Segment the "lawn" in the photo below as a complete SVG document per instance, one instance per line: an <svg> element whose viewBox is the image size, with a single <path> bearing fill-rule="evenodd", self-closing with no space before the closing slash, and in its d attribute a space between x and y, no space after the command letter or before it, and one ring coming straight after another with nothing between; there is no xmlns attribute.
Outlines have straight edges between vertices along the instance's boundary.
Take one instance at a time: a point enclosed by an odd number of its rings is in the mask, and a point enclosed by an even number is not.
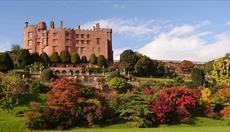
<svg viewBox="0 0 230 132"><path fill-rule="evenodd" d="M128 124L117 124L108 126L101 128L74 128L70 130L67 131L70 132L119 132L168 132L176 132L180 131L189 132L229 132L230 128L230 119L225 119L217 120L206 118L195 118L191 124L168 125L161 125L160 127L156 128L128 128L130 127L126 125ZM23 125L24 121L23 117L15 117L14 115L7 113L4 111L0 109L0 132L29 132L30 130L24 128ZM55 130L46 130L44 131L36 131L39 132L58 132Z"/></svg>

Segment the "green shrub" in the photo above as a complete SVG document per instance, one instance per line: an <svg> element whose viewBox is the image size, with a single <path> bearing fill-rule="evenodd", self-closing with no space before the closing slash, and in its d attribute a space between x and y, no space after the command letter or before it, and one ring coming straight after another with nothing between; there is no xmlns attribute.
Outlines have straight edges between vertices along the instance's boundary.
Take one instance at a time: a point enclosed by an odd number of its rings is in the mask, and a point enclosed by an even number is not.
<svg viewBox="0 0 230 132"><path fill-rule="evenodd" d="M13 62L11 58L8 53L0 53L0 71L6 71L12 69L14 66Z"/></svg>
<svg viewBox="0 0 230 132"><path fill-rule="evenodd" d="M119 92L117 93L123 93L127 92L128 89L130 89L130 87L126 81L126 80L120 77L115 77L109 81L109 87L116 90L117 91Z"/></svg>
<svg viewBox="0 0 230 132"><path fill-rule="evenodd" d="M40 55L41 62L45 65L51 64L50 63L50 59L46 53L45 52Z"/></svg>
<svg viewBox="0 0 230 132"><path fill-rule="evenodd" d="M175 84L183 84L185 82L182 77L177 77L173 80L177 83Z"/></svg>
<svg viewBox="0 0 230 132"><path fill-rule="evenodd" d="M91 54L89 60L90 63L92 64L96 64L97 62L97 58L95 54Z"/></svg>
<svg viewBox="0 0 230 132"><path fill-rule="evenodd" d="M79 54L77 52L73 52L71 55L71 63L76 64L80 64L81 62L81 60Z"/></svg>
<svg viewBox="0 0 230 132"><path fill-rule="evenodd" d="M36 52L34 53L32 53L31 56L31 63L40 62L41 62L41 59L38 53Z"/></svg>
<svg viewBox="0 0 230 132"><path fill-rule="evenodd" d="M191 77L194 85L198 86L202 86L205 82L205 76L204 71L198 68L194 68L191 72Z"/></svg>
<svg viewBox="0 0 230 132"><path fill-rule="evenodd" d="M19 55L17 56L16 63L18 68L26 68L24 67L28 65L31 64L31 60L29 51L25 49L21 49L19 52Z"/></svg>
<svg viewBox="0 0 230 132"><path fill-rule="evenodd" d="M61 61L59 54L57 52L53 52L51 56L50 55L50 59L51 63L60 63Z"/></svg>
<svg viewBox="0 0 230 132"><path fill-rule="evenodd" d="M29 84L30 92L31 94L35 94L42 93L47 91L46 87L42 84L41 83L39 80L34 80L33 82Z"/></svg>
<svg viewBox="0 0 230 132"><path fill-rule="evenodd" d="M45 81L49 81L53 76L53 74L52 70L48 69L44 69L41 74L41 80Z"/></svg>
<svg viewBox="0 0 230 132"><path fill-rule="evenodd" d="M60 53L61 62L64 63L70 63L70 55L68 51L69 50L65 50Z"/></svg>
<svg viewBox="0 0 230 132"><path fill-rule="evenodd" d="M99 55L98 60L98 65L99 67L103 67L106 68L107 66L107 62L104 56L103 55Z"/></svg>

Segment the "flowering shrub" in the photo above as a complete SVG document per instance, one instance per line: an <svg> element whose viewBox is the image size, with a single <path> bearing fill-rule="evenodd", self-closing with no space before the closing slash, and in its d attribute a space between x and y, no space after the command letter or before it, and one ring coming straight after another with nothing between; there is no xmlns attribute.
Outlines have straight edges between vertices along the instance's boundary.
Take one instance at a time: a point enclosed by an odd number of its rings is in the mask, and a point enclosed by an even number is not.
<svg viewBox="0 0 230 132"><path fill-rule="evenodd" d="M49 93L48 91L48 104L51 105L55 105L69 107L73 107L77 106L77 101L80 95L79 86L74 80L70 79L62 78L63 79L58 79L51 84L51 89Z"/></svg>
<svg viewBox="0 0 230 132"><path fill-rule="evenodd" d="M230 117L230 106L226 106L225 108L224 106L224 109L220 111L220 115L224 117Z"/></svg>
<svg viewBox="0 0 230 132"><path fill-rule="evenodd" d="M53 129L57 129L62 130L67 129L75 125L76 121L78 118L77 114L70 109L66 107L60 107L56 108L46 108L42 114L42 116L44 119L45 125L44 123L44 128Z"/></svg>
<svg viewBox="0 0 230 132"><path fill-rule="evenodd" d="M155 90L153 89L155 88L145 88L144 90L144 94L148 96L153 94Z"/></svg>
<svg viewBox="0 0 230 132"><path fill-rule="evenodd" d="M160 91L158 99L151 103L151 111L153 112L158 123L163 123L180 122L184 122L189 121L192 115L191 116L190 110L194 108L198 105L199 99L199 97L197 93L193 90L183 87L180 87L176 88L165 88Z"/></svg>
<svg viewBox="0 0 230 132"><path fill-rule="evenodd" d="M201 91L200 103L204 108L204 114L208 117L214 117L216 115L214 110L215 108L216 102L214 98L210 89L208 88L203 88Z"/></svg>
<svg viewBox="0 0 230 132"><path fill-rule="evenodd" d="M225 103L225 105L226 105L230 104L230 87L228 86L225 87L217 91L215 94L219 99Z"/></svg>

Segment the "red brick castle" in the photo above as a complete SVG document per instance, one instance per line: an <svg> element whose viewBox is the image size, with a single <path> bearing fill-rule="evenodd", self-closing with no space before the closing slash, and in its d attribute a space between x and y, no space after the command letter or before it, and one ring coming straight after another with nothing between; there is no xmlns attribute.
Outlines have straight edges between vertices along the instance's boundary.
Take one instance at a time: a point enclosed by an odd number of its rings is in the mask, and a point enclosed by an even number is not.
<svg viewBox="0 0 230 132"><path fill-rule="evenodd" d="M107 60L111 63L113 62L112 39L112 29L105 28L101 28L99 23L95 24L97 25L92 28L94 29L81 29L80 24L76 29L64 28L61 20L60 25L59 27L55 27L53 21L50 21L50 25L49 30L47 27L45 22L41 21L42 22L39 22L35 25L29 25L27 21L25 24L24 31L24 48L29 50L30 53L38 52L40 54L44 52L45 52L49 55L50 55L55 51L57 51L60 55L60 52L64 50L68 50L70 53L74 52L78 52L80 56L86 56L88 59L90 55L94 53L96 56L103 55L104 55Z"/></svg>

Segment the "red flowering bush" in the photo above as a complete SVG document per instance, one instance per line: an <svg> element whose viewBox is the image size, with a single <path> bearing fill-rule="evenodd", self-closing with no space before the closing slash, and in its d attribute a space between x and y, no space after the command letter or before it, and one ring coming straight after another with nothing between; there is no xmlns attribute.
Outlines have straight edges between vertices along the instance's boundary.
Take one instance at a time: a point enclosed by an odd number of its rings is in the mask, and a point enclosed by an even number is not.
<svg viewBox="0 0 230 132"><path fill-rule="evenodd" d="M145 93L143 94L148 96L153 94L155 90L153 89L155 88L150 88L152 87L148 88L145 88L143 92Z"/></svg>
<svg viewBox="0 0 230 132"><path fill-rule="evenodd" d="M180 87L176 88L165 88L160 91L158 99L151 103L151 111L153 112L158 123L163 123L180 122L184 122L189 121L192 115L191 116L190 110L194 108L198 105L199 100L199 96L198 95L194 90L183 87Z"/></svg>
<svg viewBox="0 0 230 132"><path fill-rule="evenodd" d="M75 81L71 79L61 78L62 79L58 79L51 84L51 89L48 93L48 104L53 105L55 105L67 107L73 107L77 106L78 102L77 101L80 95L79 87L81 87Z"/></svg>
<svg viewBox="0 0 230 132"><path fill-rule="evenodd" d="M224 105L229 105L230 103L230 87L229 86L225 86L225 87L219 90L215 93L215 97L216 96L222 101L226 104Z"/></svg>
<svg viewBox="0 0 230 132"><path fill-rule="evenodd" d="M220 115L224 117L230 117L230 106L226 106L225 108L224 106L224 109L220 111Z"/></svg>
<svg viewBox="0 0 230 132"><path fill-rule="evenodd" d="M59 107L57 108L47 108L43 111L42 116L44 120L44 128L51 129L57 129L62 130L67 129L75 125L77 118L78 120L78 116L75 112L68 108L64 107Z"/></svg>

